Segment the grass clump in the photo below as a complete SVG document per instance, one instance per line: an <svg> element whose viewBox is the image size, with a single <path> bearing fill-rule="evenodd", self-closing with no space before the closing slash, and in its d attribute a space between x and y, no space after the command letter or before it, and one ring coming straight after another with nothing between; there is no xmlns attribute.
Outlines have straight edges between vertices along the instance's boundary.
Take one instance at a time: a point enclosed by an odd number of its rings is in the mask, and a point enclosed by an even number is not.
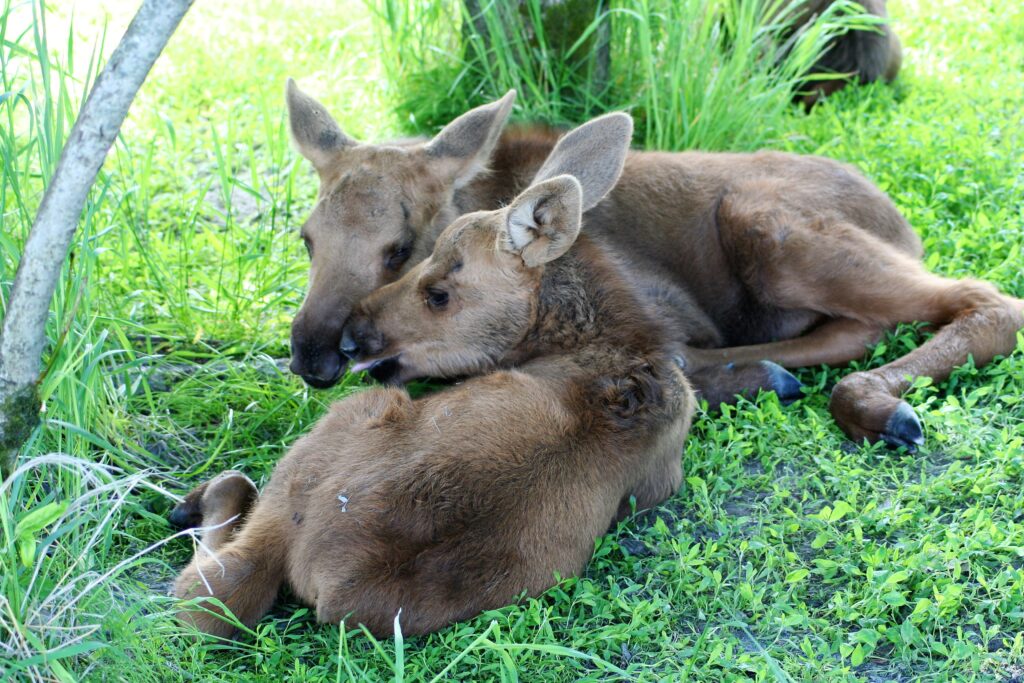
<svg viewBox="0 0 1024 683"><path fill-rule="evenodd" d="M238 468L263 483L289 444L311 426L329 401L355 389L351 383L313 394L284 370L290 319L302 298L307 267L297 229L315 200L316 177L289 149L283 110L283 79L292 74L329 106L350 134L373 139L434 125L514 84L527 102L518 116L574 123L608 108L633 108L643 145L735 149L762 146L834 157L858 166L890 194L924 239L929 268L944 275L981 277L1024 297L1024 113L1024 8L1008 0L891 3L905 51L905 71L896 85L850 88L805 115L781 95L748 111L755 85L727 88L725 62L700 71L701 14L672 14L718 4L615 2L602 10L614 51L641 50L641 18L650 28L653 80L640 57L615 59L601 98L572 94L597 73L536 64L507 82L467 70L453 91L439 85L438 67L455 79L476 57L444 47L461 33L462 20L396 21L407 37L400 55L388 35L378 37L381 5L331 0L255 1L244 6L197 2L143 90L91 197L52 308L40 401L46 408L11 477L0 488L0 678L7 680L384 680L1001 681L1024 674L1024 524L1024 350L980 369L968 364L939 386L919 382L907 396L924 420L928 442L916 456L846 443L827 412L827 391L846 370L806 369L799 376L812 391L804 400L784 408L770 395L697 420L683 455L685 488L661 508L632 518L599 540L586 573L535 598L485 614L426 638L377 641L348 624L322 625L288 597L241 642L196 641L169 617L168 583L193 551L164 521L174 496L224 468ZM0 30L0 311L5 304L22 242L90 77L127 22L116 0L67 7L3 1ZM919 345L924 331L907 325L885 338L856 368L878 366ZM714 53L733 29L721 18L706 29ZM417 13L457 7L429 4L400 10ZM684 54L661 49L671 31ZM410 123L406 98L424 110ZM530 76L539 90L512 81Z"/></svg>
<svg viewBox="0 0 1024 683"><path fill-rule="evenodd" d="M388 78L412 130L434 129L471 107L496 99L513 87L520 93L516 103L525 119L556 124L575 124L607 111L630 110L636 120L638 141L645 147L664 149L754 149L777 135L794 96L803 85L830 40L850 29L869 27L875 20L851 2L838 1L807 27L795 28L800 3L775 0L736 2L729 0L612 0L597 3L579 0L556 4L527 0L522 3L374 0L368 2L377 20Z"/></svg>

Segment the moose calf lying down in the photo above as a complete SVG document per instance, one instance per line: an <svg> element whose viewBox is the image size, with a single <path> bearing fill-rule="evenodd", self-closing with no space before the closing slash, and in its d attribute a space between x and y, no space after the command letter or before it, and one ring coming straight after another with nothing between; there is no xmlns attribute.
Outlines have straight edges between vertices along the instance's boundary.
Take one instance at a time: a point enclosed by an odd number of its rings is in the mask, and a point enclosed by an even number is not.
<svg viewBox="0 0 1024 683"><path fill-rule="evenodd" d="M205 597L214 597L249 627L269 609L283 581L305 602L314 605L320 621L362 623L376 634L389 634L397 613L404 633L421 634L551 587L557 577L578 574L589 559L595 539L628 510L630 495L641 508L655 505L673 493L681 482L680 453L693 411L693 399L655 302L646 300L615 260L579 233L582 212L597 203L618 179L632 130L628 116L613 115L584 126L566 140L601 136L577 177L543 175L505 209L464 215L438 237L433 254L361 307L354 332L369 349L369 338L384 339L388 362L396 378L444 374L490 373L415 400L399 388L375 388L342 400L281 460L258 501L254 485L239 472L225 472L189 494L171 519L206 526L202 546L174 584L179 598L196 599L180 616L204 632L227 636L235 629Z"/></svg>
<svg viewBox="0 0 1024 683"><path fill-rule="evenodd" d="M1017 347L1017 332L1024 324L1024 302L1004 295L985 282L942 278L924 269L920 240L889 198L854 169L826 158L770 152L749 154L639 151L628 153L620 180L604 200L585 213L583 231L646 283L642 285L689 322L683 352L688 380L711 404L730 396L722 379L748 378L742 393L768 389L793 398L791 375L763 372L769 360L787 368L843 364L856 359L898 323L919 321L935 325L935 334L918 348L882 367L848 374L833 389L830 408L839 426L850 438L912 448L924 440L922 425L902 396L915 376L942 380L970 357L979 366ZM502 134L515 94L461 115L432 139L363 145L346 136L323 106L288 83L288 107L293 139L321 177L317 203L301 231L311 255L309 291L292 327L292 369L314 387L330 386L338 379L354 350L341 339L354 305L375 290L399 278L431 252L437 235L459 215L500 208L521 191L547 160L557 136L539 131ZM558 171L576 176L571 158Z"/></svg>

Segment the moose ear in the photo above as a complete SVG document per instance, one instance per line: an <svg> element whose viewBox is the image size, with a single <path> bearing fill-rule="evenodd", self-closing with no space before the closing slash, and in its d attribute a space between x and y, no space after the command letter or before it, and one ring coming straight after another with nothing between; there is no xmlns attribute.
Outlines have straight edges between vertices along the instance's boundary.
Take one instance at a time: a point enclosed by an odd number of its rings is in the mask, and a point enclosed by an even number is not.
<svg viewBox="0 0 1024 683"><path fill-rule="evenodd" d="M484 169L495 147L511 111L516 95L516 90L510 90L505 96L495 102L472 109L451 122L432 140L426 145L426 153L444 167L456 188L463 186Z"/></svg>
<svg viewBox="0 0 1024 683"><path fill-rule="evenodd" d="M560 139L532 181L536 183L561 175L570 175L578 179L583 193L582 210L587 211L601 201L619 179L632 136L633 126L631 117L623 113L612 113L592 120L571 131Z"/></svg>
<svg viewBox="0 0 1024 683"><path fill-rule="evenodd" d="M291 132L296 148L314 167L321 176L344 149L355 146L356 142L345 135L323 105L300 90L293 79L289 78L286 87L286 98Z"/></svg>
<svg viewBox="0 0 1024 683"><path fill-rule="evenodd" d="M500 238L502 249L519 254L527 267L534 267L553 261L565 253L575 241L580 231L582 215L581 205L582 193L580 183L573 176L563 175L545 181L530 187L515 199L506 210L505 229Z"/></svg>

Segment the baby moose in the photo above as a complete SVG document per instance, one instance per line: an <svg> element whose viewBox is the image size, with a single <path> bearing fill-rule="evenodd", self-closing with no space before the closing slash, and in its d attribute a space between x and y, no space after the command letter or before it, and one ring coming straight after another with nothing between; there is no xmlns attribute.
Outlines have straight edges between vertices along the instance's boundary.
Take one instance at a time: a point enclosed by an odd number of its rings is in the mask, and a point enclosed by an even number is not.
<svg viewBox="0 0 1024 683"><path fill-rule="evenodd" d="M414 400L400 387L373 388L342 400L280 461L261 496L246 476L229 470L191 492L171 516L178 522L207 526L195 556L176 581L174 595L189 601L180 616L204 632L229 637L236 628L222 617L221 603L249 627L269 610L283 581L326 622L363 623L373 634L390 635L397 615L405 634L423 634L551 587L559 577L580 574L590 557L595 539L630 510L631 495L639 508L654 506L676 491L681 481L681 452L695 402L658 313L601 247L580 234L581 214L601 200L618 179L633 129L628 116L612 114L581 127L564 138L548 163L528 189L503 210L464 215L440 234L433 255L359 306L344 337L348 351L383 379L401 382L417 376L474 376L463 382ZM549 174L567 167L575 174Z"/></svg>

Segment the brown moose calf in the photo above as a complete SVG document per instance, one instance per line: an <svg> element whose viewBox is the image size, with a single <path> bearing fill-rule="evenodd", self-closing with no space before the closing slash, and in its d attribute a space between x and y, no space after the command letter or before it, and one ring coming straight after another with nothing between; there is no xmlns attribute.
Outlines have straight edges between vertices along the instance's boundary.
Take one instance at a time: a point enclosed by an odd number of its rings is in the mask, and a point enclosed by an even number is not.
<svg viewBox="0 0 1024 683"><path fill-rule="evenodd" d="M978 367L1014 350L1024 321L1024 301L1004 295L985 282L942 278L923 268L921 241L888 197L854 169L825 158L770 152L749 154L639 151L629 153L620 179L604 200L585 213L584 233L620 261L638 286L654 295L675 321L689 382L711 404L768 388L784 399L800 396L799 384L771 361L786 368L844 364L862 357L867 349L902 321L934 324L935 335L906 355L882 367L847 374L834 386L830 408L839 426L850 438L912 449L924 442L923 425L902 397L916 376L941 381L971 357ZM301 231L311 255L309 290L292 328L292 369L314 387L330 386L340 378L353 349L341 341L356 302L407 273L430 253L440 232L459 216L503 206L519 194L544 167L577 177L575 159L548 159L557 138L536 129L501 135L515 93L461 115L431 140L362 145L345 136L324 107L289 84L288 102L293 138L320 175L319 199ZM383 363L372 374L387 374Z"/></svg>
<svg viewBox="0 0 1024 683"><path fill-rule="evenodd" d="M692 415L693 397L657 314L614 261L583 237L576 243L583 211L599 201L619 177L631 133L629 117L614 115L578 130L596 138L580 177L542 178L503 210L464 216L438 237L435 252L400 280L375 294L373 305L359 308L359 335L386 336L399 357L365 362L391 364L395 376L490 373L415 400L399 388L374 388L335 403L327 416L282 459L258 501L254 485L239 472L226 472L189 494L172 519L205 525L202 546L174 584L177 597L195 600L180 615L204 632L229 636L235 628L206 597L216 598L249 627L269 609L283 581L315 608L321 622L360 622L377 634L390 634L397 614L406 634L422 634L548 588L561 576L577 575L589 560L595 538L628 509L631 495L640 507L654 506L676 490L681 480L680 452ZM402 331L388 323L397 317L409 323ZM371 311L390 310L388 318L371 318Z"/></svg>

